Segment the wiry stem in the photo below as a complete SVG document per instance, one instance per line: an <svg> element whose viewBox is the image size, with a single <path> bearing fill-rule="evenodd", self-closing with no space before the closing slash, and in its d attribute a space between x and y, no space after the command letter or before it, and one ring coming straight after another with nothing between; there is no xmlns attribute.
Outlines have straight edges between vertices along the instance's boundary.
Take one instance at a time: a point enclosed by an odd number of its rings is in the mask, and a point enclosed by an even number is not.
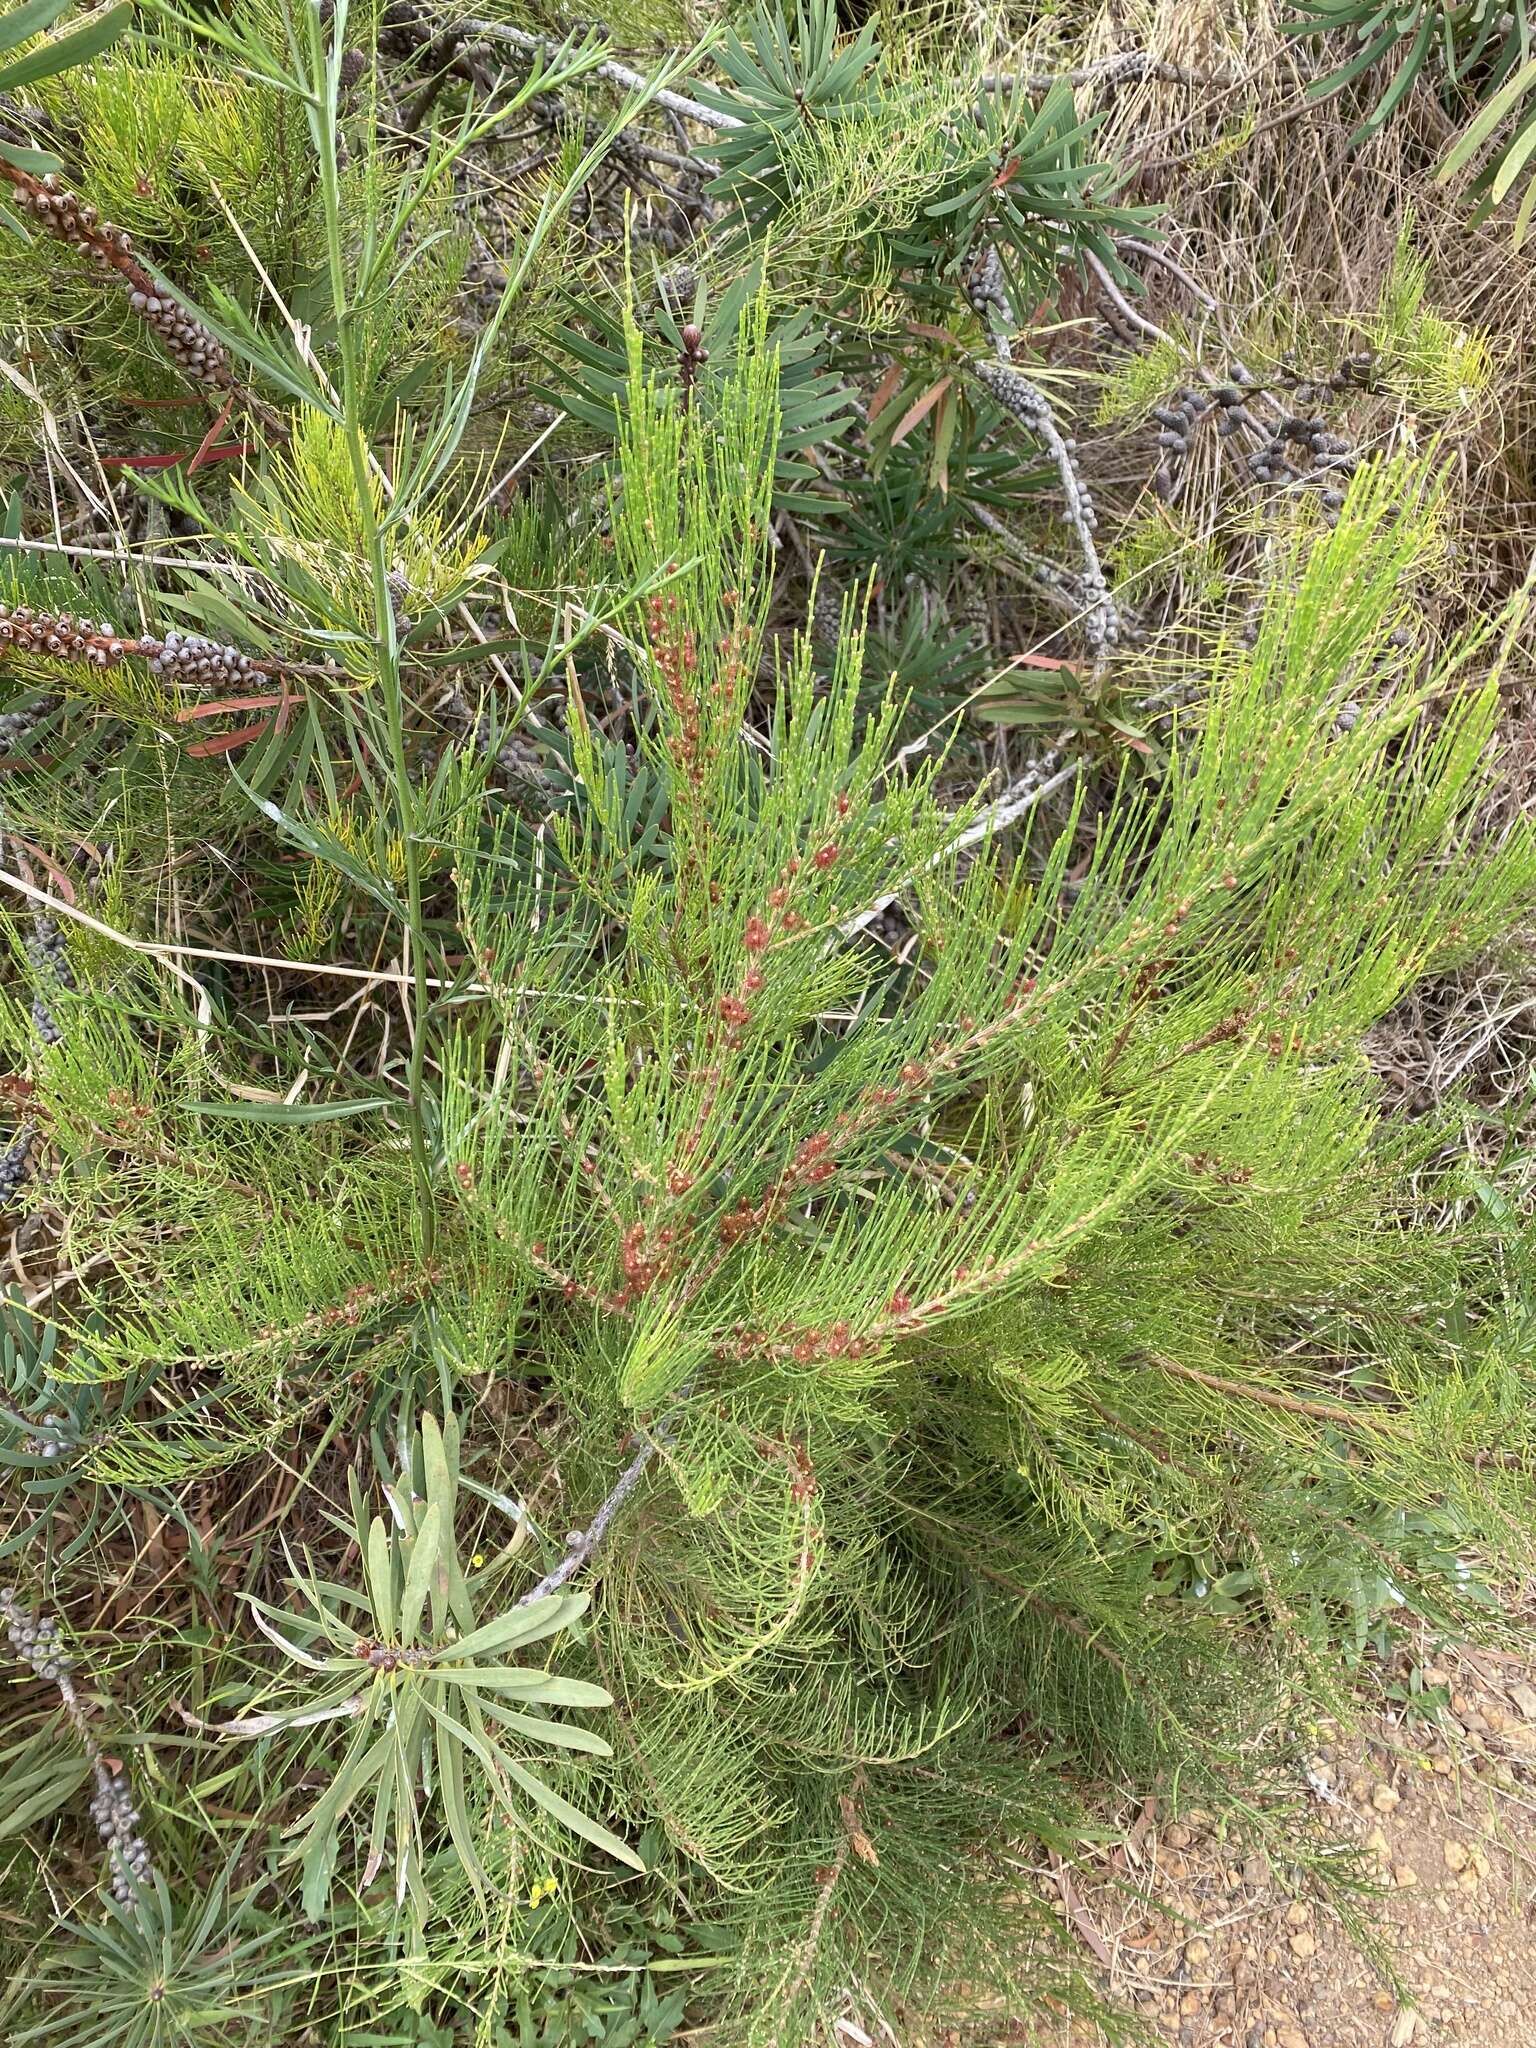
<svg viewBox="0 0 1536 2048"><path fill-rule="evenodd" d="M1062 767L1059 753L1052 751L1035 761L990 804L971 820L968 826L936 851L925 865L934 868L973 845L1008 826L1080 773L1080 763L1073 761ZM890 891L838 926L838 934L845 940L853 938L899 900L901 892L917 879L921 870L915 870Z"/></svg>
<svg viewBox="0 0 1536 2048"><path fill-rule="evenodd" d="M354 293L337 151L340 52L332 63L324 25L315 9L307 21L312 74L320 89L312 121L325 223L327 266L341 371L342 430L351 469L357 515L370 578L375 673L383 718L385 745L403 852L405 889L404 929L414 1001L410 1018L407 1082L410 1151L419 1195L423 1248L430 1261L436 1237L436 1215L424 1100L428 1027L431 1010L417 799L405 738L405 706L400 657L401 624L375 491L372 451L363 419L364 364L360 335L362 307Z"/></svg>
<svg viewBox="0 0 1536 2048"><path fill-rule="evenodd" d="M1092 272L1106 298L1120 319L1132 330L1155 342L1165 342L1170 339L1165 330L1141 314L1128 300L1104 264L1091 250L1085 249L1082 253L1086 265Z"/></svg>
<svg viewBox="0 0 1536 2048"><path fill-rule="evenodd" d="M604 60L593 67L592 75L631 91L645 91L658 104L690 120L719 131L741 128L744 124L738 117L705 106L697 101L664 88L654 88L642 74L612 60ZM510 45L529 53L553 57L560 55L565 46L512 26L481 19L466 19L462 25L465 35Z"/></svg>
<svg viewBox="0 0 1536 2048"><path fill-rule="evenodd" d="M794 2005L808 1984L820 1946L834 1891L846 1867L852 1844L845 1828L831 1865L818 1875L820 1892L803 1941L797 1954L795 1972L784 1993L781 2008L782 2017L772 2038L771 2048L779 2048L784 2039L783 2024L792 2018Z"/></svg>

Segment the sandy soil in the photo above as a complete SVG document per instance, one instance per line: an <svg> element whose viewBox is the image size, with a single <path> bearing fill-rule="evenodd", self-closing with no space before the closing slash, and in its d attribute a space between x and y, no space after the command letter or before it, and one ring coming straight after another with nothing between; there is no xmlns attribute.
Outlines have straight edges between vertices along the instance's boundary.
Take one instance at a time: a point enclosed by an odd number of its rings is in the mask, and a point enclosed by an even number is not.
<svg viewBox="0 0 1536 2048"><path fill-rule="evenodd" d="M1383 1890L1373 1906L1399 1980L1395 1985L1361 1951L1329 1909L1288 1895L1260 1857L1243 1858L1192 1817L1166 1825L1154 1804L1141 1810L1129 1841L1096 1863L1048 1875L1046 1887L1120 2004L1139 2014L1157 2042L1196 2048L1536 2048L1536 1668L1483 1649L1444 1657L1419 1675L1449 1692L1449 1705L1430 1719L1379 1706L1347 1737L1325 1726L1308 1774L1314 1797L1340 1836L1363 1848ZM1098 2048L1103 2035L1085 2022L1043 2028L1000 2018L994 2040L1043 2048Z"/></svg>

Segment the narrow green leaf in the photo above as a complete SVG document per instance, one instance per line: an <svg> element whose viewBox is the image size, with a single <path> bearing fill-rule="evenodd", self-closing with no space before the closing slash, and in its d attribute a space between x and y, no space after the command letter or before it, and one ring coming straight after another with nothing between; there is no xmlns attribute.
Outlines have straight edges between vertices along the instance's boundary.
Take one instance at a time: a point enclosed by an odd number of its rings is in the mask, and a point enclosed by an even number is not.
<svg viewBox="0 0 1536 2048"><path fill-rule="evenodd" d="M584 1681L554 1676L540 1671L525 1671L510 1667L467 1667L462 1669L432 1666L427 1674L434 1680L513 1693L542 1704L599 1708L612 1706L612 1697L600 1687Z"/></svg>
<svg viewBox="0 0 1536 2048"><path fill-rule="evenodd" d="M339 1120L370 1112L399 1108L399 1103L391 1097L346 1098L331 1102L259 1103L236 1101L186 1101L179 1106L195 1114L253 1123L277 1125L310 1125Z"/></svg>
<svg viewBox="0 0 1536 2048"><path fill-rule="evenodd" d="M397 1785L394 1769L382 1769L376 1787L368 1840L368 1851L361 1880L365 1887L371 1883L382 1865L391 1823L395 1816Z"/></svg>
<svg viewBox="0 0 1536 2048"><path fill-rule="evenodd" d="M354 1534L360 1552L365 1552L368 1538L369 1517L360 1482L354 1469L349 1464L347 1472L349 1499L352 1512Z"/></svg>
<svg viewBox="0 0 1536 2048"><path fill-rule="evenodd" d="M1391 47L1395 38L1387 31L1341 67L1313 79L1306 89L1306 96L1310 99L1333 93L1376 64Z"/></svg>
<svg viewBox="0 0 1536 2048"><path fill-rule="evenodd" d="M335 1779L310 1814L300 1852L303 1875L303 1906L308 1919L321 1919L335 1866L337 1825L351 1804L383 1768L394 1746L393 1732L386 1731L365 1748L366 1732L361 1730Z"/></svg>
<svg viewBox="0 0 1536 2048"><path fill-rule="evenodd" d="M522 1607L517 1607L485 1623L455 1643L444 1646L437 1654L439 1661L463 1662L550 1634L574 1621L587 1607L590 1598L585 1594L550 1596Z"/></svg>
<svg viewBox="0 0 1536 2048"><path fill-rule="evenodd" d="M501 1726L511 1729L540 1744L601 1756L612 1755L611 1745L594 1732L579 1725L524 1714L494 1699L488 1698L481 1702L482 1710Z"/></svg>
<svg viewBox="0 0 1536 2048"><path fill-rule="evenodd" d="M64 167L61 159L51 152L32 148L9 141L0 141L0 159L39 176L62 171ZM18 217L12 215L19 228L21 224Z"/></svg>
<svg viewBox="0 0 1536 2048"><path fill-rule="evenodd" d="M478 1896L483 1897L490 1891L490 1882L480 1858L470 1821L464 1786L462 1745L454 1738L456 1725L440 1712L433 1712L439 1789L451 1836L466 1874Z"/></svg>
<svg viewBox="0 0 1536 2048"><path fill-rule="evenodd" d="M1364 133L1373 133L1385 126L1418 77L1431 43L1434 29L1434 16L1426 12L1417 34L1396 74L1364 125Z"/></svg>
<svg viewBox="0 0 1536 2048"><path fill-rule="evenodd" d="M1532 120L1512 141L1493 178L1490 189L1490 199L1496 205L1502 203L1536 152L1536 120Z"/></svg>
<svg viewBox="0 0 1536 2048"><path fill-rule="evenodd" d="M365 1564L376 1628L381 1636L394 1640L398 1619L395 1601L393 1548L384 1520L376 1515L370 1524Z"/></svg>
<svg viewBox="0 0 1536 2048"><path fill-rule="evenodd" d="M1529 228L1533 212L1536 207L1536 177L1533 177L1522 197L1516 216L1513 232L1513 246L1517 251L1522 248Z"/></svg>
<svg viewBox="0 0 1536 2048"><path fill-rule="evenodd" d="M458 1556L456 1543L450 1542L444 1562L447 1576L447 1606L457 1626L466 1631L472 1631L476 1625L476 1612L468 1591L467 1584Z"/></svg>
<svg viewBox="0 0 1536 2048"><path fill-rule="evenodd" d="M443 1438L437 1419L429 1410L422 1414L420 1428L425 1479L425 1491L428 1501L440 1505L450 1521L455 1507L453 1486L450 1476Z"/></svg>
<svg viewBox="0 0 1536 2048"><path fill-rule="evenodd" d="M314 1657L304 1648L291 1640L274 1625L274 1621L281 1620L291 1624L299 1618L281 1610L272 1608L246 1593L243 1597L254 1621L261 1632L295 1662L317 1672L328 1672L335 1668L332 1662Z"/></svg>
<svg viewBox="0 0 1536 2048"><path fill-rule="evenodd" d="M5 1787L6 1803L0 1818L0 1840L16 1834L55 1811L69 1799L90 1773L84 1758L63 1758L20 1783L8 1780ZM28 1794L25 1788L39 1777L44 1781Z"/></svg>

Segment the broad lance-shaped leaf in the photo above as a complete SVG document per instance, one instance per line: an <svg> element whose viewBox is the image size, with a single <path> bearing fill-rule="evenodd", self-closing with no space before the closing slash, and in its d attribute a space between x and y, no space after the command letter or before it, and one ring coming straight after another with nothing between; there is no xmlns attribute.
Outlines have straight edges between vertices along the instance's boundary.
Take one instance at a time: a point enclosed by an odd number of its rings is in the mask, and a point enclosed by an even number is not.
<svg viewBox="0 0 1536 2048"><path fill-rule="evenodd" d="M1512 139L1492 178L1488 194L1493 205L1500 204L1513 187L1536 151L1536 116Z"/></svg>
<svg viewBox="0 0 1536 2048"><path fill-rule="evenodd" d="M1432 42L1435 25L1434 15L1426 10L1417 35L1392 81L1364 125L1361 133L1369 134L1385 126L1416 80Z"/></svg>
<svg viewBox="0 0 1536 2048"><path fill-rule="evenodd" d="M372 1815L368 1835L368 1850L362 1874L362 1883L365 1888L372 1883L383 1863L396 1804L396 1779L394 1770L387 1768L381 1772L375 1790ZM401 1841L396 1847L402 1852L405 1844ZM390 1760L393 1765L398 1760L397 1755Z"/></svg>
<svg viewBox="0 0 1536 2048"><path fill-rule="evenodd" d="M440 1574L446 1576L446 1606L456 1625L466 1631L472 1632L476 1624L475 1610L458 1556L456 1545L450 1541L440 1565Z"/></svg>
<svg viewBox="0 0 1536 2048"><path fill-rule="evenodd" d="M444 1541L444 1511L440 1499L429 1503L410 1549L410 1556L400 1608L398 1641L406 1647L413 1646Z"/></svg>
<svg viewBox="0 0 1536 2048"><path fill-rule="evenodd" d="M337 1827L348 1806L389 1763L395 1746L392 1732L387 1730L364 1749L366 1737L361 1730L334 1781L309 1817L298 1853L303 1869L303 1902L306 1915L313 1921L322 1917L336 1860Z"/></svg>
<svg viewBox="0 0 1536 2048"><path fill-rule="evenodd" d="M454 1535L456 1488L454 1469L456 1461L457 1428L451 1417L447 1442L430 1410L422 1415L420 1434L428 1512L437 1521L438 1531L428 1586L431 1597L433 1634L440 1635L448 1623L451 1581L458 1573Z"/></svg>
<svg viewBox="0 0 1536 2048"><path fill-rule="evenodd" d="M0 15L0 53L7 52L36 35L45 32L68 6L70 0L23 0L23 4Z"/></svg>
<svg viewBox="0 0 1536 2048"><path fill-rule="evenodd" d="M1516 250L1522 249L1529 227L1533 212L1536 208L1536 177L1528 185L1517 210L1512 240Z"/></svg>
<svg viewBox="0 0 1536 2048"><path fill-rule="evenodd" d="M513 1608L503 1615L485 1623L458 1641L443 1646L435 1652L435 1661L465 1662L487 1653L500 1651L522 1643L538 1640L563 1628L585 1611L589 1603L589 1595L579 1594L551 1595L522 1607Z"/></svg>
<svg viewBox="0 0 1536 2048"><path fill-rule="evenodd" d="M409 1761L405 1744L397 1739L392 1758L396 1785L397 1809L401 1818L396 1830L396 1906L403 1906L408 1891L423 1902L425 1895L421 1882L421 1839L415 1799L416 1770Z"/></svg>
<svg viewBox="0 0 1536 2048"><path fill-rule="evenodd" d="M504 1727L512 1729L541 1744L601 1756L612 1755L611 1746L601 1736L577 1724L542 1719L516 1711L493 1698L487 1697L479 1702L482 1712Z"/></svg>
<svg viewBox="0 0 1536 2048"><path fill-rule="evenodd" d="M56 1810L78 1789L90 1772L84 1757L66 1755L22 1776L8 1779L5 1784L6 1806L0 1817L0 1841L16 1834Z"/></svg>
<svg viewBox="0 0 1536 2048"><path fill-rule="evenodd" d="M512 1667L433 1667L429 1671L430 1680L518 1694L525 1699L541 1704L574 1707L609 1707L613 1697L602 1688L584 1681L556 1676L536 1670L523 1670Z"/></svg>
<svg viewBox="0 0 1536 2048"><path fill-rule="evenodd" d="M290 1713L276 1712L244 1717L214 1725L220 1733L256 1738L278 1731L316 1725L335 1719L353 1718L367 1710L368 1696L366 1692L350 1694L341 1700Z"/></svg>
<svg viewBox="0 0 1536 2048"><path fill-rule="evenodd" d="M485 1768L498 1797L505 1801L505 1790L499 1781L499 1775L508 1761L485 1727L473 1696L466 1697L465 1703L468 1717L475 1724L472 1728L462 1723L442 1704L427 1693L425 1697L427 1710L435 1722L446 1726L455 1739L470 1749Z"/></svg>
<svg viewBox="0 0 1536 2048"><path fill-rule="evenodd" d="M7 65L0 67L0 90L8 91L46 79L89 61L115 42L128 28L133 12L131 0L121 0L121 4L111 7L55 41L43 44Z"/></svg>
<svg viewBox="0 0 1536 2048"><path fill-rule="evenodd" d="M368 1612L370 1605L368 1598L355 1587L319 1576L306 1574L303 1581L304 1591L318 1600L330 1601ZM344 1639L344 1634L335 1639Z"/></svg>
<svg viewBox="0 0 1536 2048"><path fill-rule="evenodd" d="M9 142L0 142L0 159L37 176L62 172L64 166L61 158L51 152L31 148ZM7 207L0 210L6 224L11 225L22 239L27 239L27 231L20 219Z"/></svg>
<svg viewBox="0 0 1536 2048"><path fill-rule="evenodd" d="M514 1780L538 1804L569 1829L633 1869L644 1872L644 1862L623 1842L600 1824L584 1814L522 1765L509 1761L506 1767Z"/></svg>
<svg viewBox="0 0 1536 2048"><path fill-rule="evenodd" d="M1489 138L1514 105L1536 81L1536 57L1531 57L1513 73L1474 118L1443 161L1436 176L1436 183L1444 183L1466 164Z"/></svg>
<svg viewBox="0 0 1536 2048"><path fill-rule="evenodd" d="M433 1706L432 1711L437 1762L438 1784L451 1835L464 1870L477 1894L482 1897L490 1890L490 1882L481 1862L470 1821L464 1785L462 1744L457 1738L458 1724Z"/></svg>
<svg viewBox="0 0 1536 2048"><path fill-rule="evenodd" d="M377 1097L294 1104L270 1104L212 1100L187 1100L182 1107L199 1115L254 1123L304 1125L335 1121L374 1111L398 1106L395 1098Z"/></svg>
<svg viewBox="0 0 1536 2048"><path fill-rule="evenodd" d="M294 1661L312 1670L324 1673L333 1671L337 1668L334 1661L317 1659L293 1643L277 1630L266 1617L270 1615L275 1619L294 1619L267 1606L252 1595L246 1594L244 1598L254 1621L262 1633Z"/></svg>
<svg viewBox="0 0 1536 2048"><path fill-rule="evenodd" d="M427 1411L422 1414L420 1432L427 1501L438 1506L451 1519L455 1504L455 1491L441 1429L434 1415Z"/></svg>
<svg viewBox="0 0 1536 2048"><path fill-rule="evenodd" d="M353 1517L353 1531L359 1552L363 1554L366 1550L368 1530L371 1518L356 1471L350 1464L347 1469L348 1495Z"/></svg>
<svg viewBox="0 0 1536 2048"><path fill-rule="evenodd" d="M382 1636L394 1640L397 1624L394 1592L393 1551L383 1519L376 1516L369 1527L365 1566L372 1602L375 1625Z"/></svg>
<svg viewBox="0 0 1536 2048"><path fill-rule="evenodd" d="M422 1496L414 1491L408 1478L403 1476L397 1484L385 1485L382 1491L392 1519L394 1533L405 1538L413 1537L419 1525L419 1510L424 1504Z"/></svg>

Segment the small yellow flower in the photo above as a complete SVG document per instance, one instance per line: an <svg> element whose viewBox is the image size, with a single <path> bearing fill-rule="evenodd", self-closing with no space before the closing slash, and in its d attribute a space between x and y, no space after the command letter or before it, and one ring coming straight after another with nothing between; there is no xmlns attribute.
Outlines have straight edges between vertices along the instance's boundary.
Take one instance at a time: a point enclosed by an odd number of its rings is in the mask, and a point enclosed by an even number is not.
<svg viewBox="0 0 1536 2048"><path fill-rule="evenodd" d="M472 1555L471 1563L473 1567L478 1568L482 1567L485 1562L484 1552L477 1552Z"/></svg>
<svg viewBox="0 0 1536 2048"><path fill-rule="evenodd" d="M552 1874L547 1874L535 1882L528 1896L528 1905L531 1910L535 1910L546 1900L554 1897L558 1890L558 1882Z"/></svg>

